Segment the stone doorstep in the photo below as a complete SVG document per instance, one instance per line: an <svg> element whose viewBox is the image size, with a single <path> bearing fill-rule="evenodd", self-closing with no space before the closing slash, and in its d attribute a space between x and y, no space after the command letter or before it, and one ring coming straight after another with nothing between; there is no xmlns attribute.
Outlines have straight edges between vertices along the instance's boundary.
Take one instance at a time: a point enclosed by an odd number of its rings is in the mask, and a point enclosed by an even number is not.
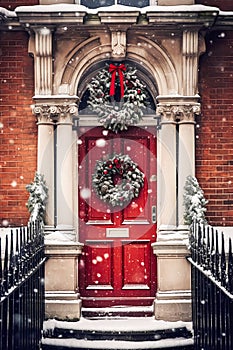
<svg viewBox="0 0 233 350"><path fill-rule="evenodd" d="M105 341L97 341L99 340L92 341L72 339L56 339L56 341L53 339L42 339L41 350L66 350L70 349L75 350L134 350L157 350L161 349L172 350L194 350L193 339L175 338L177 339L167 339L155 341L132 342L130 341L111 341L113 340Z"/></svg>
<svg viewBox="0 0 233 350"><path fill-rule="evenodd" d="M90 320L82 318L77 322L64 322L53 320L45 321L42 343L42 350L51 350L55 349L59 350L71 348L74 349L160 349L193 349L192 326L190 322L185 323L181 321L177 322L156 321L153 317L141 318L106 319Z"/></svg>
<svg viewBox="0 0 233 350"><path fill-rule="evenodd" d="M152 331L153 330L147 331L114 331L88 330L78 330L68 329L56 328L51 332L45 333L46 338L69 339L82 339L94 341L99 340L112 340L119 341L119 340L139 342L145 341L155 341L165 339L183 338L187 339L192 337L192 332L188 331L186 327L181 327L173 329L164 329Z"/></svg>
<svg viewBox="0 0 233 350"><path fill-rule="evenodd" d="M112 307L91 308L87 308L83 307L81 311L82 311L82 315L84 318L91 319L100 319L104 317L109 319L114 318L114 319L119 318L128 317L152 317L154 313L153 306L142 306L144 307L136 306L116 306Z"/></svg>

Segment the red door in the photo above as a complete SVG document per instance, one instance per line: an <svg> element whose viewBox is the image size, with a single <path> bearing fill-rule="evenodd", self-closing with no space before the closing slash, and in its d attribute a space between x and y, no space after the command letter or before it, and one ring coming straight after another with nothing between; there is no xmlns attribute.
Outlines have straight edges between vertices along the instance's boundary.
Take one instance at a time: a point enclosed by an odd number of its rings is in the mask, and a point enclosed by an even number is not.
<svg viewBox="0 0 233 350"><path fill-rule="evenodd" d="M113 305L151 305L154 299L156 287L156 260L150 244L156 240L156 147L155 128L132 127L126 132L115 134L100 127L95 128L83 129L79 141L79 203L80 241L84 243L84 250L79 264L80 292L85 307L109 307ZM144 173L144 186L140 189L139 197L135 198L125 207L112 207L102 201L93 189L92 176L95 170L96 162L104 156L106 160L114 154L128 155L133 162L137 163L139 170Z"/></svg>

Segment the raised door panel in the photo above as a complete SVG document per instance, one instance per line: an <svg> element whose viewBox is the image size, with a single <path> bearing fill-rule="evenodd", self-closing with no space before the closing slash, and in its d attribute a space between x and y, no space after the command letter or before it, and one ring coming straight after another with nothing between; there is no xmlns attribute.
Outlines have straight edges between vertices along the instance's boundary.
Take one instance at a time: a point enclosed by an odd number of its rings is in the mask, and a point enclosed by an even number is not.
<svg viewBox="0 0 233 350"><path fill-rule="evenodd" d="M87 272L86 277L85 286L86 290L112 290L113 288L114 277L113 276L113 242L111 241L104 242L96 241L86 241L86 255L87 259L84 267L88 273Z"/></svg>
<svg viewBox="0 0 233 350"><path fill-rule="evenodd" d="M123 264L124 268L122 269L123 283L123 289L140 290L150 290L150 278L151 274L150 257L150 241L145 240L143 241L123 242L126 244L122 245Z"/></svg>

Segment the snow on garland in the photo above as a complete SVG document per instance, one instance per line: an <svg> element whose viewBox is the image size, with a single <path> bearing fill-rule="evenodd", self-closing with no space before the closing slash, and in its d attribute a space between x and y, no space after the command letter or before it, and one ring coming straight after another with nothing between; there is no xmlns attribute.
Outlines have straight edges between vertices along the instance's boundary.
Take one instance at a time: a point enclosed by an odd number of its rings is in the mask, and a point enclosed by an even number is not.
<svg viewBox="0 0 233 350"><path fill-rule="evenodd" d="M37 220L44 223L44 219L46 206L48 195L48 187L47 189L46 183L44 179L44 176L36 172L34 179L35 180L28 185L27 184L26 188L30 195L27 203L27 207L30 213L30 217L28 221L33 222Z"/></svg>
<svg viewBox="0 0 233 350"><path fill-rule="evenodd" d="M95 171L93 175L93 186L96 192L100 199L109 204L113 207L129 204L132 199L139 196L140 190L144 185L144 175L139 169L136 163L134 163L128 155L116 154L106 160L98 160L96 164Z"/></svg>
<svg viewBox="0 0 233 350"><path fill-rule="evenodd" d="M184 216L184 220L185 224L190 225L195 221L202 224L206 224L208 222L207 221L205 217L206 208L205 207L208 202L204 197L204 193L199 184L197 179L191 175L187 177L184 188L184 205L185 209Z"/></svg>
<svg viewBox="0 0 233 350"><path fill-rule="evenodd" d="M88 106L98 115L99 121L105 128L111 130L116 133L123 130L127 130L130 125L135 125L142 119L143 111L146 107L146 103L147 97L144 84L138 79L135 68L122 64L118 66L111 64L109 66L99 71L97 75L93 77L88 87L90 94L88 101ZM120 88L120 102L116 102L115 98L116 84L119 80Z"/></svg>

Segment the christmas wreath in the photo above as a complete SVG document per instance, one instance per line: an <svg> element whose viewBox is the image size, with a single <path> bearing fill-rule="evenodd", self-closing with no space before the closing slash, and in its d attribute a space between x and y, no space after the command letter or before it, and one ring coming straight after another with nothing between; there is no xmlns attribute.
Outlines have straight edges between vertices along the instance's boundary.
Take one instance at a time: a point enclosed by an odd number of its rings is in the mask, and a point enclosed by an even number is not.
<svg viewBox="0 0 233 350"><path fill-rule="evenodd" d="M100 123L107 129L117 132L128 129L128 126L137 124L142 119L143 111L146 107L146 103L147 97L144 84L137 77L135 68L122 64L117 66L110 63L109 67L103 69L94 77L92 79L88 87L90 95L87 102L90 108L97 113Z"/></svg>
<svg viewBox="0 0 233 350"><path fill-rule="evenodd" d="M98 160L96 164L95 171L93 175L93 186L96 192L100 199L109 204L113 207L119 206L123 206L127 204L134 198L139 196L140 190L144 185L144 175L139 169L136 163L134 163L128 155L116 154L106 160Z"/></svg>

